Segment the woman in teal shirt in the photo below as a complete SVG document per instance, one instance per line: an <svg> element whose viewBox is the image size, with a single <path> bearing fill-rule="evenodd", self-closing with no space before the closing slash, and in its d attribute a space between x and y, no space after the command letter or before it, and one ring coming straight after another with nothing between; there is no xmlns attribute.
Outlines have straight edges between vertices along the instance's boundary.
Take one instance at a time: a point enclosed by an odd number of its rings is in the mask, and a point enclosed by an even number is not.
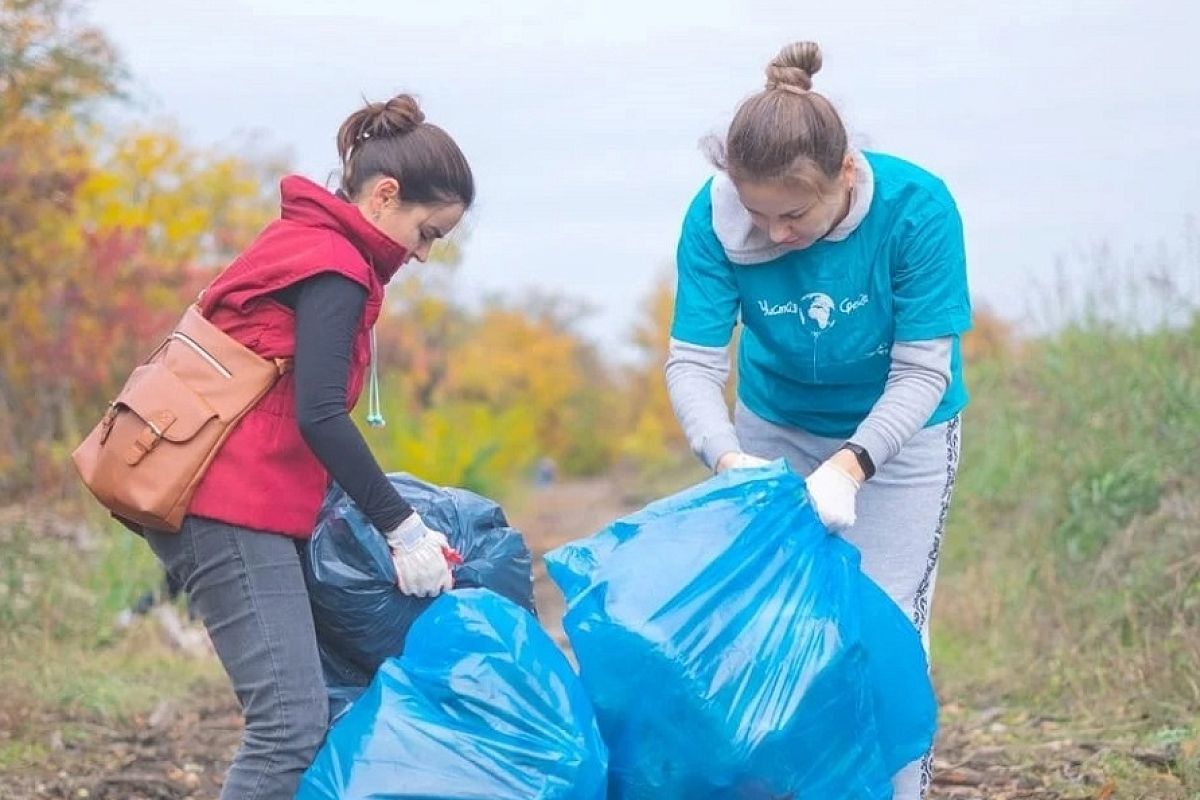
<svg viewBox="0 0 1200 800"><path fill-rule="evenodd" d="M928 622L943 530L958 464L961 412L969 399L962 377L960 339L971 323L961 218L952 197L940 179L901 158L851 149L841 117L829 101L810 87L822 60L816 43L788 44L767 68L767 88L742 103L724 140L713 144L711 156L719 172L703 186L686 214L677 253L678 278L667 379L672 405L694 452L714 471L758 466L782 457L806 479L812 505L826 526L846 537L862 552L864 570L909 614L928 649ZM930 755L906 767L895 779L895 800L923 798L931 779ZM740 320L737 401L732 421L724 399L732 330Z"/></svg>

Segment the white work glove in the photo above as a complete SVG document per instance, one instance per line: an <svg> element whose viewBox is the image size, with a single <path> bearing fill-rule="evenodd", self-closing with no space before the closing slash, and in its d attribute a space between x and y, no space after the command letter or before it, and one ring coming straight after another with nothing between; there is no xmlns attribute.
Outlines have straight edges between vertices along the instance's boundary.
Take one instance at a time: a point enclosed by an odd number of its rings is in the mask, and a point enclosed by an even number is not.
<svg viewBox="0 0 1200 800"><path fill-rule="evenodd" d="M767 466L772 462L761 458L741 452L731 451L721 456L716 465L716 473L719 474L731 469L749 469Z"/></svg>
<svg viewBox="0 0 1200 800"><path fill-rule="evenodd" d="M415 511L396 528L383 534L392 552L392 560L397 576L397 585L402 593L419 597L433 597L453 587L453 576L447 558L450 547L444 534L427 527L419 515Z"/></svg>
<svg viewBox="0 0 1200 800"><path fill-rule="evenodd" d="M806 480L809 497L820 520L831 531L842 531L854 525L856 518L856 496L862 484L838 466L826 460Z"/></svg>

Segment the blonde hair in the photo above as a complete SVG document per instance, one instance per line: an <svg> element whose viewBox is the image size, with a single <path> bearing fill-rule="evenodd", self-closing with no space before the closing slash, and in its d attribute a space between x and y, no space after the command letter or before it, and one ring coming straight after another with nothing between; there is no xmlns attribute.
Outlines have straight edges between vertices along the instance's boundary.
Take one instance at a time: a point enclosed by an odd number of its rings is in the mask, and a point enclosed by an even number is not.
<svg viewBox="0 0 1200 800"><path fill-rule="evenodd" d="M735 115L724 140L713 139L708 142L709 157L716 167L725 171L734 179L759 182L791 180L820 187L840 173L848 148L847 132L839 114L829 100L812 90L812 79L822 66L821 49L815 42L795 42L784 46L766 68L766 88L743 102Z"/></svg>

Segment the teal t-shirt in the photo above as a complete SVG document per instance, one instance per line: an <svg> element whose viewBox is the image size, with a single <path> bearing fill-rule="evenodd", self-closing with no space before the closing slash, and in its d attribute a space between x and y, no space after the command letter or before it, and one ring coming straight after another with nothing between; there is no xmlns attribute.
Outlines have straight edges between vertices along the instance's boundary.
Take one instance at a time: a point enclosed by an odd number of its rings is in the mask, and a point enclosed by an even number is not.
<svg viewBox="0 0 1200 800"><path fill-rule="evenodd" d="M868 212L856 229L843 241L822 240L805 249L792 251L761 264L741 265L729 261L713 228L711 180L698 192L685 217L677 252L678 274L672 337L701 346L727 346L739 317L743 327L738 356L738 396L750 410L773 423L800 428L821 437L850 437L884 392L893 342L953 337L951 381L928 426L953 418L967 403L959 337L972 325L962 224L955 202L941 180L911 163L887 155L864 153L873 172L874 192Z"/></svg>

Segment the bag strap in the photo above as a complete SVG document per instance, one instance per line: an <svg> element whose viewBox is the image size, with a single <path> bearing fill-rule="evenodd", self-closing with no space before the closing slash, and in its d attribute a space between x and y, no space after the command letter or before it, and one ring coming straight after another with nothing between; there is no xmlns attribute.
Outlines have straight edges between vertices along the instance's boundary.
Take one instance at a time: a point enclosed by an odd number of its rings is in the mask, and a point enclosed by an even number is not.
<svg viewBox="0 0 1200 800"><path fill-rule="evenodd" d="M279 376L281 377L287 374L292 370L293 364L293 359L289 358L273 358L272 360ZM199 313L206 319L208 318L204 311L203 300L204 294L211 285L211 283L199 292L194 303Z"/></svg>
<svg viewBox="0 0 1200 800"><path fill-rule="evenodd" d="M217 279L214 277L213 281L211 282L199 291L193 303L201 315L208 320L208 316L205 312L203 301L205 294L211 286L213 282Z"/></svg>

